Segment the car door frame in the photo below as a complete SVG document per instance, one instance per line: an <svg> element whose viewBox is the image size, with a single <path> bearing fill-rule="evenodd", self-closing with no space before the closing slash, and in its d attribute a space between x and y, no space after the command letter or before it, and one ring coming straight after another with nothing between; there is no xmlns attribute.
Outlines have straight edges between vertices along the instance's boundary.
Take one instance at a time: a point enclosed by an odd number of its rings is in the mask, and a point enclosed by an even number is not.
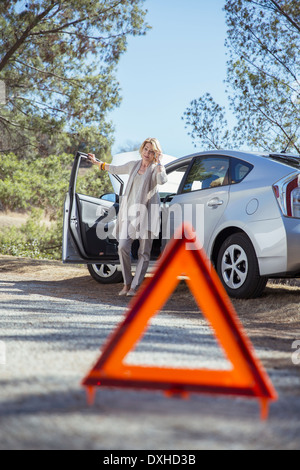
<svg viewBox="0 0 300 470"><path fill-rule="evenodd" d="M113 202L91 196L76 194L76 186L81 159L88 160L88 155L78 151L75 156L71 172L68 191L66 195L64 206L63 240L62 259L64 263L73 263L84 262L90 264L108 264L110 261L117 265L119 260L117 252L115 256L101 256L101 252L98 256L89 256L86 252L82 238L80 218L80 210L78 206L78 200L80 196L87 201L95 204L105 210L109 210L114 204ZM122 196L124 185L123 180L117 175L112 175L120 184L119 197Z"/></svg>

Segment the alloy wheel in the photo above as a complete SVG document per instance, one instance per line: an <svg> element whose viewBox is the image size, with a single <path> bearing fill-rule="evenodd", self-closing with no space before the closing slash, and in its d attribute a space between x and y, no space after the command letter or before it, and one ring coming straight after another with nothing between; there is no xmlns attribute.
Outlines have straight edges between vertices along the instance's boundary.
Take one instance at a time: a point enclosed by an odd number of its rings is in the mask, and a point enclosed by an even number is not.
<svg viewBox="0 0 300 470"><path fill-rule="evenodd" d="M221 270L223 279L226 285L231 289L237 289L241 287L245 282L247 278L248 272L248 258L246 253L242 247L235 244L228 247L224 253L221 264Z"/></svg>

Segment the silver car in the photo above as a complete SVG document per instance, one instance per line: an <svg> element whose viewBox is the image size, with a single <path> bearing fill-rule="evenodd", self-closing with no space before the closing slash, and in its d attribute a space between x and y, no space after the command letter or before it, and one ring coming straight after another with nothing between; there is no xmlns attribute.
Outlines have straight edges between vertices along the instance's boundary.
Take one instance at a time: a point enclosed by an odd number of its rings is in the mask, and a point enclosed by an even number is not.
<svg viewBox="0 0 300 470"><path fill-rule="evenodd" d="M228 294L235 298L253 298L261 295L269 278L292 278L300 276L300 156L281 154L263 154L232 151L209 151L175 159L166 165L169 182L161 188L162 228L160 237L153 242L150 271L168 241L184 221L190 221L208 256L212 262ZM111 176L112 181L117 181L118 193L99 195L79 194L76 190L77 177L82 161L87 168L87 154L76 153L64 208L63 263L86 263L92 277L101 283L113 283L122 281L117 250L118 243L112 234L118 211L119 199L123 192L125 182L119 177ZM139 242L135 241L132 246L133 271Z"/></svg>

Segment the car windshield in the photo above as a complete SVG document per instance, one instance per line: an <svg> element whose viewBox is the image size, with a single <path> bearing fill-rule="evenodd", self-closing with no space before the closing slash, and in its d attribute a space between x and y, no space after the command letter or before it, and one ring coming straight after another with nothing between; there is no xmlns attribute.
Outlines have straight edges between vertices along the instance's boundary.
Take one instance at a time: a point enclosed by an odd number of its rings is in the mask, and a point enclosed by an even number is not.
<svg viewBox="0 0 300 470"><path fill-rule="evenodd" d="M269 157L274 160L288 165L299 170L300 170L300 155L276 154L270 154Z"/></svg>

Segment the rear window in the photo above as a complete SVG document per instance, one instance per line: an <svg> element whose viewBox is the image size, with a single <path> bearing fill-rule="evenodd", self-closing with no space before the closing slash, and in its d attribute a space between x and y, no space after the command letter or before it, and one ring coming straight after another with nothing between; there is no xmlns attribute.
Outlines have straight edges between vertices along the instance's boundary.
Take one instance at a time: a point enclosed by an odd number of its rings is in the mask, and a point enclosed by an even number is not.
<svg viewBox="0 0 300 470"><path fill-rule="evenodd" d="M247 162L240 160L236 159L232 159L231 162L231 179L232 184L240 183L251 171L253 169L253 165Z"/></svg>

